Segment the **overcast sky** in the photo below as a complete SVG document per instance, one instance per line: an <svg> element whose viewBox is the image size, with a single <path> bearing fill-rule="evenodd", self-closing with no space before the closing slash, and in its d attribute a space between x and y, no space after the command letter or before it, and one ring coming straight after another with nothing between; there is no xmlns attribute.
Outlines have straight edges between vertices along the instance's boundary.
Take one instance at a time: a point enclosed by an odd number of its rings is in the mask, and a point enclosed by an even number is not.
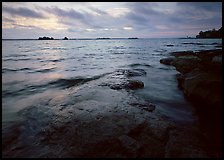
<svg viewBox="0 0 224 160"><path fill-rule="evenodd" d="M213 28L218 29L222 26L222 2L140 2L2 2L2 38L36 38L46 36L57 38L62 38L66 36L69 38L85 38L108 37L125 37L154 38L161 38L195 36L198 32L208 30Z"/></svg>

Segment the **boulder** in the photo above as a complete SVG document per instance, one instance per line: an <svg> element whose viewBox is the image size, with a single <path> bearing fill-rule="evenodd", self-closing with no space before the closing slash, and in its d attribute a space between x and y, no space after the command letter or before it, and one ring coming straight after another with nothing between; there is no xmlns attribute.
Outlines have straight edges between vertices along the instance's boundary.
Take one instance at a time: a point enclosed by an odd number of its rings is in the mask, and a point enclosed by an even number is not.
<svg viewBox="0 0 224 160"><path fill-rule="evenodd" d="M128 80L126 84L125 83L125 88L128 89L130 89L134 90L144 88L144 83L138 80Z"/></svg>
<svg viewBox="0 0 224 160"><path fill-rule="evenodd" d="M167 65L172 65L172 61L173 62L175 58L173 57L167 57L169 58L164 58L160 60L160 63Z"/></svg>
<svg viewBox="0 0 224 160"><path fill-rule="evenodd" d="M179 56L181 57L177 57L172 63L172 65L176 67L176 70L184 74L187 73L188 73L193 70L193 69L198 67L200 60L201 62L200 58L199 58L196 56Z"/></svg>
<svg viewBox="0 0 224 160"><path fill-rule="evenodd" d="M218 64L222 65L222 55L217 55L219 56L214 56L212 59L212 63Z"/></svg>

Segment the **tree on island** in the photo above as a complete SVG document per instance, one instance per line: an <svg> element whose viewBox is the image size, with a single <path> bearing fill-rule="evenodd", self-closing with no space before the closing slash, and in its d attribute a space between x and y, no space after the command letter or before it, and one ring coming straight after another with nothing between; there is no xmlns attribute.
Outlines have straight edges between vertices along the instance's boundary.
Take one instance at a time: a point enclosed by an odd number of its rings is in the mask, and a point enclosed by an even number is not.
<svg viewBox="0 0 224 160"><path fill-rule="evenodd" d="M54 40L54 38L53 37L49 38L51 37L47 37L43 36L45 37L39 37L38 40Z"/></svg>
<svg viewBox="0 0 224 160"><path fill-rule="evenodd" d="M222 26L219 30L211 29L213 30L204 31L206 32L201 31L198 33L200 34L195 37L198 38L222 38Z"/></svg>

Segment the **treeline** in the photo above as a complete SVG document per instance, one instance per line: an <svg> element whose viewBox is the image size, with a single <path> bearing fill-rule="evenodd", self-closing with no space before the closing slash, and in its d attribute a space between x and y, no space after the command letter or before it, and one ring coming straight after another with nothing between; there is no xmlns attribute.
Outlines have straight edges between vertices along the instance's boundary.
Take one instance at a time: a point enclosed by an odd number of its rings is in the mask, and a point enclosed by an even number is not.
<svg viewBox="0 0 224 160"><path fill-rule="evenodd" d="M206 32L201 31L198 33L200 34L195 37L198 38L222 38L222 27L218 30L214 30L216 29L205 31Z"/></svg>

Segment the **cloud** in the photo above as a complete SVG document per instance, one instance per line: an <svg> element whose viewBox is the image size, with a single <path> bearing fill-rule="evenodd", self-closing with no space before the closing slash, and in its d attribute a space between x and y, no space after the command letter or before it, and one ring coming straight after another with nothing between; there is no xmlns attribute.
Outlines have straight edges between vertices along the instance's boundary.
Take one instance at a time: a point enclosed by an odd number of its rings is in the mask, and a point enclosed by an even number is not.
<svg viewBox="0 0 224 160"><path fill-rule="evenodd" d="M101 10L94 7L89 7L90 10L98 14L99 15L106 15L108 13L106 12Z"/></svg>
<svg viewBox="0 0 224 160"><path fill-rule="evenodd" d="M122 28L125 30L132 30L133 28L134 27L127 26Z"/></svg>
<svg viewBox="0 0 224 160"><path fill-rule="evenodd" d="M48 13L52 13L60 17L68 17L72 19L82 19L80 20L84 19L83 13L82 15L81 13L74 10L75 9L70 9L66 11L66 10L61 9L55 6L55 7L48 8L50 7L48 7L44 10L48 12Z"/></svg>
<svg viewBox="0 0 224 160"><path fill-rule="evenodd" d="M180 2L176 4L178 5L177 6L181 7L183 9L187 9L194 10L192 9L207 11L211 11L215 12L218 11L218 12L222 11L222 2Z"/></svg>
<svg viewBox="0 0 224 160"><path fill-rule="evenodd" d="M3 17L2 21L4 22L15 23L16 21L10 18Z"/></svg>
<svg viewBox="0 0 224 160"><path fill-rule="evenodd" d="M34 11L30 9L24 7L14 8L7 6L3 6L3 12L5 12L14 16L30 17L31 18L39 18L41 19L46 18L42 13Z"/></svg>
<svg viewBox="0 0 224 160"><path fill-rule="evenodd" d="M108 15L110 15L115 18L124 16L130 12L129 8L123 8L125 7L121 8L113 8L106 11L110 14Z"/></svg>
<svg viewBox="0 0 224 160"><path fill-rule="evenodd" d="M3 17L2 21L4 28L19 28L21 32L23 28L26 33L26 28L35 30L35 26L45 30L58 32L58 35L62 33L61 31L56 31L63 29L63 33L68 33L68 37L74 36L77 37L96 37L103 36L108 37L112 36L117 37L121 36L134 37L156 37L156 35L165 37L175 35L175 33L182 35L192 33L196 34L201 30L216 28L217 29L221 27L222 23L222 3L212 2L185 2L178 3L176 2L165 3L151 2L144 2L112 3L92 3L24 3L25 5L21 3L3 3ZM29 18L22 18L24 17L31 17Z"/></svg>

